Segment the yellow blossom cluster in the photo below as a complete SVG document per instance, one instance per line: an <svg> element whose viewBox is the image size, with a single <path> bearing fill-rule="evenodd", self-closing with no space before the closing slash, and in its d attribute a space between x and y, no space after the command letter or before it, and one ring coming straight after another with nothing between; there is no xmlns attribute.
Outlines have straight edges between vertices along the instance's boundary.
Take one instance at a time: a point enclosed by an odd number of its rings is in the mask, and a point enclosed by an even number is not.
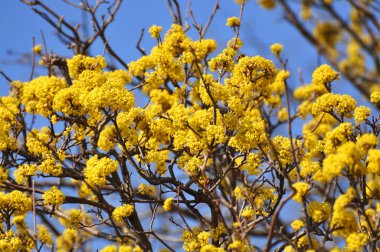
<svg viewBox="0 0 380 252"><path fill-rule="evenodd" d="M107 65L103 57L100 56L93 58L81 55L78 55L67 61L68 68L73 81L72 85L61 89L54 96L52 107L54 111L59 112L69 116L80 116L85 114L89 115L94 123L102 118L99 110L109 108L116 110L126 110L130 108L134 105L134 95L126 89L125 85L131 82L132 78L128 72L123 70L117 70L110 72L101 72Z"/></svg>
<svg viewBox="0 0 380 252"><path fill-rule="evenodd" d="M67 217L61 219L61 223L67 227L67 228L74 229L79 229L81 226L86 224L84 215L82 211L78 209L72 209L68 211L67 216Z"/></svg>
<svg viewBox="0 0 380 252"><path fill-rule="evenodd" d="M84 174L87 182L92 186L103 186L106 184L107 180L107 176L109 176L112 172L116 172L118 168L118 164L116 161L106 157L102 158L99 159L97 155L95 155L86 162L86 166L84 170Z"/></svg>
<svg viewBox="0 0 380 252"><path fill-rule="evenodd" d="M332 212L332 208L330 204L327 202L319 202L313 201L308 204L307 212L310 217L316 222L321 222L329 220Z"/></svg>
<svg viewBox="0 0 380 252"><path fill-rule="evenodd" d="M231 27L235 27L240 26L240 19L238 17L234 16L235 17L231 17L227 18L226 25L226 26Z"/></svg>
<svg viewBox="0 0 380 252"><path fill-rule="evenodd" d="M39 225L38 228L38 237L42 244L52 245L53 239L51 234L45 226L41 225Z"/></svg>
<svg viewBox="0 0 380 252"><path fill-rule="evenodd" d="M134 246L126 245L122 245L118 247L113 245L108 245L106 246L99 251L102 252L143 252L143 249L139 246L138 245ZM160 250L160 252L162 251L164 250Z"/></svg>
<svg viewBox="0 0 380 252"><path fill-rule="evenodd" d="M303 221L299 220L296 220L294 221L290 224L292 228L296 231L297 231L303 228L304 226L304 225Z"/></svg>
<svg viewBox="0 0 380 252"><path fill-rule="evenodd" d="M3 222L10 218L11 215L23 215L27 213L31 210L32 210L32 200L26 194L21 192L21 191L16 190L11 191L13 192L7 193L0 192L0 207L2 210L0 214L0 218Z"/></svg>
<svg viewBox="0 0 380 252"><path fill-rule="evenodd" d="M117 222L123 222L123 220L133 214L134 210L134 206L130 204L124 204L124 205L117 207L113 210L112 214L112 218Z"/></svg>
<svg viewBox="0 0 380 252"><path fill-rule="evenodd" d="M45 191L43 195L42 196L45 205L54 205L58 206L64 203L65 197L65 196L62 191L57 188L57 187L54 186L49 189L50 190Z"/></svg>
<svg viewBox="0 0 380 252"><path fill-rule="evenodd" d="M153 197L156 191L156 188L152 185L149 186L144 183L143 183L139 185L137 189L138 189L139 193L143 195L147 195L151 197Z"/></svg>
<svg viewBox="0 0 380 252"><path fill-rule="evenodd" d="M171 210L173 205L173 200L174 202L173 198L169 198L165 200L164 203L163 208L165 211L169 211Z"/></svg>
<svg viewBox="0 0 380 252"><path fill-rule="evenodd" d="M2 251L6 251L15 252L20 251L23 249L25 249L25 245L21 239L13 232L10 230L0 235L0 248Z"/></svg>
<svg viewBox="0 0 380 252"><path fill-rule="evenodd" d="M293 197L293 199L297 202L302 202L303 200L303 198L309 190L309 184L305 182L297 182L291 186L295 187L294 188L296 193L295 194Z"/></svg>
<svg viewBox="0 0 380 252"><path fill-rule="evenodd" d="M67 251L72 249L79 240L78 233L78 231L74 229L68 228L69 229L65 229L59 237L57 237L57 251L62 252Z"/></svg>
<svg viewBox="0 0 380 252"><path fill-rule="evenodd" d="M150 34L152 38L159 38L160 34L162 30L162 27L160 26L154 25L150 27L149 30L149 34Z"/></svg>
<svg viewBox="0 0 380 252"><path fill-rule="evenodd" d="M16 120L16 118L20 111L19 107L20 103L20 100L11 96L6 97L0 97L0 122L1 120L0 127L0 151L4 151L8 149L15 149L17 145L17 141L14 134L17 132L16 130L21 128L21 124Z"/></svg>
<svg viewBox="0 0 380 252"><path fill-rule="evenodd" d="M52 114L53 110L53 100L56 94L61 90L67 87L67 83L65 83L64 79L58 78L54 76L51 77L41 76L35 79L34 79L28 83L24 83L18 91L19 93L20 99L25 106L26 110L30 113L35 114L39 114L46 117Z"/></svg>
<svg viewBox="0 0 380 252"><path fill-rule="evenodd" d="M279 55L283 50L283 45L282 45L278 43L274 43L276 44L272 44L270 48L272 53L275 55Z"/></svg>

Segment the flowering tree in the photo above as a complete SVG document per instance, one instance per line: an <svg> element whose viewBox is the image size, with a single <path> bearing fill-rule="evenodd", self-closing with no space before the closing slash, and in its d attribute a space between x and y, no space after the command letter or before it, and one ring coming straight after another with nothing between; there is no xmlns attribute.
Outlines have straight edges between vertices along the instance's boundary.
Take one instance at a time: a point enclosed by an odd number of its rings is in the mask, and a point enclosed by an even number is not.
<svg viewBox="0 0 380 252"><path fill-rule="evenodd" d="M203 27L194 20L193 26L200 35L196 40L186 35L190 26L183 22L178 1L167 1L175 22L167 32L155 25L149 29L149 34L157 43L148 54L137 45L143 56L137 60L126 64L108 43L105 31L112 22L121 4L119 0L108 6L107 15L100 18L97 13L106 2L98 1L94 6L85 1L78 5L64 1L91 15L94 33L85 39L78 35L78 30L41 1L24 1L53 26L76 53L72 58L65 59L38 45L34 49L34 57L41 57L41 63L47 70L47 74L24 82L10 80L10 95L0 98L0 144L1 156L0 181L3 189L0 195L0 250L5 251L55 250L60 251L85 251L94 248L104 252L129 251L216 251L376 251L379 245L380 213L379 196L380 151L378 147L380 120L376 106L380 105L380 91L365 89L364 93L374 105L373 109L360 105L349 95L332 93L331 87L341 74L331 66L322 64L313 72L311 83L298 86L292 93L288 85L290 73L287 68L287 60L282 57L283 45L272 44L273 60L257 56L243 55L240 51L243 42L238 38L245 2L240 0L240 16L228 18L226 25L234 30L235 37L215 54L217 42L204 36L218 8L218 0L208 23ZM356 74L352 82L364 76L379 76L351 56L335 65L344 73ZM339 59L335 45L339 39L316 31L319 47L326 57L334 62ZM96 39L103 41L105 49L121 68L108 65L104 57L87 55ZM281 218L285 205L294 201L302 211L290 214L291 222ZM290 13L286 0L258 0L263 7L272 8L278 2ZM135 106L135 96L141 91L149 100L144 107ZM328 10L333 10L331 1L302 1L307 8L319 2ZM293 134L295 120L302 122L302 135ZM282 125L288 129L281 136L277 131ZM352 47L364 49L360 44L350 42ZM363 40L366 34L355 33Z"/></svg>

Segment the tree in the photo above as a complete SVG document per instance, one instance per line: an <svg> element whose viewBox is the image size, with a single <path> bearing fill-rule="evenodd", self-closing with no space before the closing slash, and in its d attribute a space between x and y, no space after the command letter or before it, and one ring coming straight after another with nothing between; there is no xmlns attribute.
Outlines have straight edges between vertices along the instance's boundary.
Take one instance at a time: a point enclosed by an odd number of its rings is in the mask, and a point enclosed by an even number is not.
<svg viewBox="0 0 380 252"><path fill-rule="evenodd" d="M184 20L178 0L167 0L174 24L166 31L154 24L148 32L156 44L149 53L140 47L143 31L136 47L141 53L140 59L128 63L112 48L105 33L122 4L121 0L110 3L99 1L92 5L87 0L77 4L64 0L68 5L90 15L93 33L83 38L78 29L40 0L22 0L56 29L58 35L74 52L74 57L66 58L49 51L45 43L33 46L33 63L38 58L47 73L25 82L11 80L1 71L11 88L9 95L0 98L0 148L1 152L0 181L3 189L0 195L0 247L2 251L84 251L95 249L104 251L212 251L376 251L379 245L380 191L379 183L380 163L379 137L380 119L377 108L380 104L380 92L375 81L378 77L376 39L376 1L349 1L353 9L352 24L342 19L334 8L334 1L302 1L303 18L310 19L313 8L321 8L331 14L335 21L318 21L313 35L284 0L257 0L265 8L283 7L286 16L332 65L321 64L313 71L311 84L301 84L292 92L289 86L288 60L282 56L283 46L276 43L271 46L273 60L258 56L244 55L241 50L240 28L246 3L238 0L241 14L227 19L226 24L235 34L226 47L216 52L218 42L205 36L219 8L219 1L215 2L213 11L205 25L198 24L189 7ZM345 75L374 104L373 108L362 106L350 95L332 93L333 82ZM91 56L89 50L100 39L108 56ZM135 106L135 97L142 94L150 99L144 107ZM348 57L340 56L340 46L348 46ZM301 211L287 212L286 206L290 204ZM198 38L190 38L188 32L192 29L198 33ZM364 60L365 55L374 60L373 64Z"/></svg>

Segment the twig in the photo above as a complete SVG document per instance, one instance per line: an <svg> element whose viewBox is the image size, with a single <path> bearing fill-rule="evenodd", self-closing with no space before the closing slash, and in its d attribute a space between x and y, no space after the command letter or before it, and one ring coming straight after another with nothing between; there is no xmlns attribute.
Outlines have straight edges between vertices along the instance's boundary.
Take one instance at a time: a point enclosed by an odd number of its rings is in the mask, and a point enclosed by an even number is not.
<svg viewBox="0 0 380 252"><path fill-rule="evenodd" d="M317 129L321 122L324 117L325 113L323 113L318 121L313 127L310 131L310 133L312 133Z"/></svg>
<svg viewBox="0 0 380 252"><path fill-rule="evenodd" d="M201 34L201 38L205 38L204 37L208 29L211 24L214 17L216 13L219 8L219 0L216 0L214 7L209 19L208 20L208 21L203 29L202 33Z"/></svg>
<svg viewBox="0 0 380 252"><path fill-rule="evenodd" d="M140 52L142 55L146 55L146 53L144 49L140 46L142 41L145 29L143 28L142 27L140 34L140 35L137 42L136 47Z"/></svg>
<svg viewBox="0 0 380 252"><path fill-rule="evenodd" d="M236 48L237 39L239 38L240 29L242 25L242 20L245 3L245 0L243 0L241 3L239 17L240 22L239 26L238 26L236 31L234 41L235 39L233 48Z"/></svg>
<svg viewBox="0 0 380 252"><path fill-rule="evenodd" d="M35 244L37 248L38 247L37 244L37 229L36 212L36 205L35 188L35 184L33 179L32 182L32 192L33 208L33 225Z"/></svg>
<svg viewBox="0 0 380 252"><path fill-rule="evenodd" d="M32 37L33 55L32 63L32 67L29 80L31 81L33 77L35 68L35 63L36 53L34 49L35 47L35 39L36 38Z"/></svg>
<svg viewBox="0 0 380 252"><path fill-rule="evenodd" d="M10 83L13 81L0 69L0 74Z"/></svg>
<svg viewBox="0 0 380 252"><path fill-rule="evenodd" d="M276 225L277 219L281 210L288 201L295 195L295 191L293 189L293 192L286 198L280 203L272 217L272 219L269 232L268 233L267 243L266 247L265 252L269 252L271 248L272 240L275 228L276 228Z"/></svg>

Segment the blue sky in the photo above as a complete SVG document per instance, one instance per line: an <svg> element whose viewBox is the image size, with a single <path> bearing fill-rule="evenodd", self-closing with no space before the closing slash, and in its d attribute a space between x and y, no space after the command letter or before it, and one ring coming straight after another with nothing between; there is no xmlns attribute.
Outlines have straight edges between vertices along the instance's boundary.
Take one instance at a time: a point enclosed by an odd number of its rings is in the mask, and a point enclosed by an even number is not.
<svg viewBox="0 0 380 252"><path fill-rule="evenodd" d="M30 65L19 67L11 60L31 51L32 43L32 37L36 38L37 43L41 43L40 31L43 31L47 41L48 49L65 56L71 56L72 52L64 47L54 35L53 29L40 17L33 12L30 7L14 0L3 0L0 12L0 25L3 36L0 42L0 67L13 79L28 80ZM285 56L292 55L290 63L293 67L301 67L306 70L316 66L315 52L305 40L299 38L299 34L284 21L282 12L278 9L271 11L261 9L255 2L251 1L246 6L241 36L246 43L242 51L247 54L259 54L267 57L271 57L268 46L276 41L285 45ZM170 13L165 0L131 0L125 1L114 23L110 28L107 35L110 39L110 43L126 62L137 59L140 55L135 47L141 28L148 28L153 24L162 25L166 29L170 27L171 21ZM226 18L234 15L239 16L239 5L235 4L233 0L220 0L220 7L206 37L215 38L219 43L219 50L223 49L226 42L234 36L232 30L225 27ZM208 0L193 0L191 7L196 18L199 23L205 24L214 6L214 1ZM75 23L81 20L81 13L60 1L45 1L54 3L49 5L69 22ZM153 45L154 41L145 35L143 45L147 50ZM94 55L102 53L103 47L99 45L91 51ZM181 1L183 8L183 16L188 1ZM1 92L4 86L0 86Z"/></svg>

